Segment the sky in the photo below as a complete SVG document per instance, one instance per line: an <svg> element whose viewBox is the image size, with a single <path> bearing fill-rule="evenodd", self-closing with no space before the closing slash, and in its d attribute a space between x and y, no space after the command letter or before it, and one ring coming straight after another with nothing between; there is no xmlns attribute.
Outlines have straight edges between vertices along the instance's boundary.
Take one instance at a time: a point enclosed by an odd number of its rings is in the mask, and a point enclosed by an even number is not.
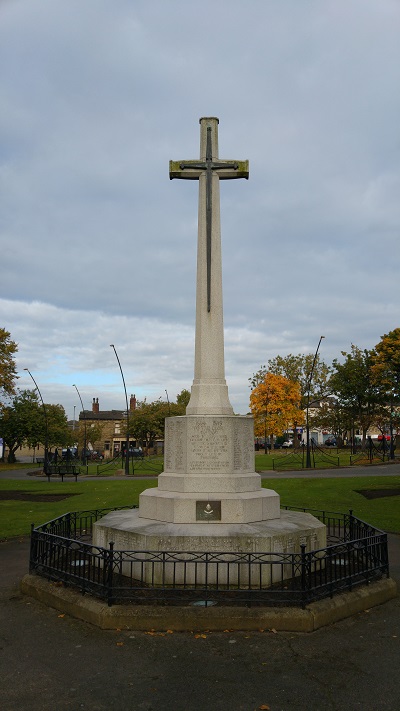
<svg viewBox="0 0 400 711"><path fill-rule="evenodd" d="M386 332L399 327L398 278L400 263L400 2L394 0L147 0L0 0L0 323L17 343L18 388L34 388L25 367L33 374L45 402L63 404L70 419L81 410L75 384L87 410L96 397L102 410L125 408L125 394L113 343L123 370L127 391L139 400L174 399L193 381L198 190L196 181L169 181L169 161L199 158L199 117L219 117L219 156L226 160L250 160L250 178L221 182L221 211L226 377L235 413L249 412L249 377L276 355L314 353L322 334L320 356L329 364L354 345L372 349Z"/></svg>

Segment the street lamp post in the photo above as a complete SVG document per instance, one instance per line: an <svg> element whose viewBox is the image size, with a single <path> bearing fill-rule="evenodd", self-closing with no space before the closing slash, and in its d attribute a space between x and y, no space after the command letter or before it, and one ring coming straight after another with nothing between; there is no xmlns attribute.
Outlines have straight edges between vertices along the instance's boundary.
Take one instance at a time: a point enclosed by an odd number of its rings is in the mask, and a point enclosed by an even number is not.
<svg viewBox="0 0 400 711"><path fill-rule="evenodd" d="M264 454L267 454L267 446L266 437L267 429L266 425L267 419L267 415L265 412L264 421Z"/></svg>
<svg viewBox="0 0 400 711"><path fill-rule="evenodd" d="M307 384L307 393L306 416L306 468L311 468L310 440L309 417L310 394L312 378L314 370L316 363L318 353L322 339L326 337L321 336L315 353L310 373Z"/></svg>
<svg viewBox="0 0 400 711"><path fill-rule="evenodd" d="M86 416L85 411L80 393L76 385L74 384L71 386L75 388L79 398L81 405L83 414L84 424L84 444L82 461L83 465L87 467L87 431Z"/></svg>
<svg viewBox="0 0 400 711"><path fill-rule="evenodd" d="M167 389L165 389L165 391L167 399L168 408L169 416L171 416L171 410L168 394Z"/></svg>
<svg viewBox="0 0 400 711"><path fill-rule="evenodd" d="M110 344L114 351L120 370L123 384L125 393L126 404L127 422L126 444L125 461L125 474L129 476L129 445L130 447L129 438L129 410L127 393L124 376L119 358L114 344Z"/></svg>
<svg viewBox="0 0 400 711"><path fill-rule="evenodd" d="M37 384L35 379L32 374L28 368L23 369L28 372L35 385L40 397L45 419L45 437L44 460L44 472L46 476L48 472L48 420L46 408L43 399L41 392Z"/></svg>

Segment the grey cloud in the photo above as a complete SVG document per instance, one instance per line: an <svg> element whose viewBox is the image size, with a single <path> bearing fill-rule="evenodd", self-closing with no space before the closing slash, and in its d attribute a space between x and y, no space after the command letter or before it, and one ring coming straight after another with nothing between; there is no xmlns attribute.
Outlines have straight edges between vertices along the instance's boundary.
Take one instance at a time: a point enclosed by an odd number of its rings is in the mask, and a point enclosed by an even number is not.
<svg viewBox="0 0 400 711"><path fill-rule="evenodd" d="M329 361L352 343L371 348L385 332L398 326L396 278L399 268L400 183L398 134L400 53L398 38L400 6L391 0L314 1L277 3L205 0L201 5L173 0L144 1L17 0L3 4L0 30L1 98L0 177L1 321L20 342L20 362L40 372L57 401L57 391L70 407L68 379L78 380L88 398L103 393L110 407L120 387L108 344L119 340L131 381L151 398L189 387L192 377L197 221L197 184L168 180L168 159L196 158L199 150L199 116L216 114L220 119L220 156L250 159L250 181L223 182L221 195L227 375L236 409L247 412L247 377L271 356L313 350L321 333L325 333L324 354Z"/></svg>

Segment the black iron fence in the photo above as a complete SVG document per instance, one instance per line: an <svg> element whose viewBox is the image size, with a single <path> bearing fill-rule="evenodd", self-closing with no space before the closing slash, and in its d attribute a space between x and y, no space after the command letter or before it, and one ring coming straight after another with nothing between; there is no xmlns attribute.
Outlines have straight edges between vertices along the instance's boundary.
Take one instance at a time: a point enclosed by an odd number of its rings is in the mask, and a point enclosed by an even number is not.
<svg viewBox="0 0 400 711"><path fill-rule="evenodd" d="M297 553L263 552L122 551L114 549L114 543L107 549L91 545L92 525L111 509L106 509L68 513L38 527L31 526L30 572L43 576L58 583L73 587L107 601L109 605L120 603L179 605L241 605L249 606L290 605L301 606L371 582L389 574L387 534L353 516L352 512L343 514L290 507L284 508L311 513L327 526L327 548L307 551L304 544Z"/></svg>
<svg viewBox="0 0 400 711"><path fill-rule="evenodd" d="M307 467L307 455L306 446L303 446L297 450L293 450L285 456L278 458L272 459L272 468L276 470L288 468L289 469L301 468L303 469ZM327 452L324 448L318 446L315 441L311 438L310 447L310 457L312 468L319 466L322 464L326 464L333 468L340 466L340 457Z"/></svg>

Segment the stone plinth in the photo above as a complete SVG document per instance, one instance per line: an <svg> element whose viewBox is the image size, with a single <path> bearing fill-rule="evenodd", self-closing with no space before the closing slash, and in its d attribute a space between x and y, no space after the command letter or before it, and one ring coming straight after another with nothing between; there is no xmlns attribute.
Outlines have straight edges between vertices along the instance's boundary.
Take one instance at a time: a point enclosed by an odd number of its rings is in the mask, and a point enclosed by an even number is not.
<svg viewBox="0 0 400 711"><path fill-rule="evenodd" d="M206 581L210 585L239 584L269 587L275 580L288 579L299 573L288 563L283 565L277 562L282 554L299 552L303 543L308 551L326 547L326 526L309 514L291 511L281 511L280 518L265 522L246 524L227 524L209 523L183 524L155 522L141 517L138 510L124 510L110 513L94 524L93 542L95 546L107 547L112 540L115 550L135 551L123 561L122 572L153 585L202 583ZM228 578L228 565L220 562L216 564L209 558L206 577L206 563L199 560L200 554L205 552L219 554L240 553L268 553L267 561L273 564L247 564L245 559L236 565L230 565ZM157 552L173 552L174 563L162 563L160 556L153 556ZM140 556L140 551L147 551L149 555Z"/></svg>
<svg viewBox="0 0 400 711"><path fill-rule="evenodd" d="M229 416L193 415L166 419L164 471L158 478L158 487L146 490L140 495L139 506L140 516L147 519L173 523L191 524L200 522L205 525L212 521L224 524L237 524L274 519L280 517L280 500L277 492L261 488L261 479L254 469L254 451L253 418L246 416Z"/></svg>

